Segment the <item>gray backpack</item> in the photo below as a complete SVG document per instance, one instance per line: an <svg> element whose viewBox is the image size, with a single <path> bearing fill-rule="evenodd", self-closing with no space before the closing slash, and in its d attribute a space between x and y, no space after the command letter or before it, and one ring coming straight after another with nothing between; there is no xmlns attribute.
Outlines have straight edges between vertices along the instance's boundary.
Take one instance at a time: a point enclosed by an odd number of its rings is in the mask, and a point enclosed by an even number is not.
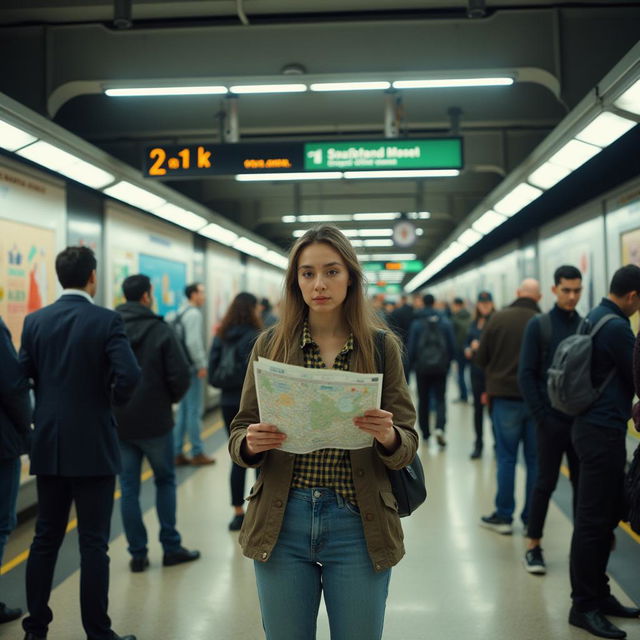
<svg viewBox="0 0 640 640"><path fill-rule="evenodd" d="M552 361L547 373L547 390L552 407L570 416L576 416L582 414L592 405L612 379L615 374L615 368L611 370L605 379L599 387L594 387L592 381L591 370L593 339L599 330L609 321L617 317L613 314L606 314L589 332L585 332L587 326L584 320L580 324L577 333L562 340L555 351Z"/></svg>

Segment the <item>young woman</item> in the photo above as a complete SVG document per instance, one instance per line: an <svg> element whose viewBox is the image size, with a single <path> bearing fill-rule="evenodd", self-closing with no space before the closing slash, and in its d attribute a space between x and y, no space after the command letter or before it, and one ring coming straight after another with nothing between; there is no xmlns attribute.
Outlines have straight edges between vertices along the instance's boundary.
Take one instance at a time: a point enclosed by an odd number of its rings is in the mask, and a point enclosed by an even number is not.
<svg viewBox="0 0 640 640"><path fill-rule="evenodd" d="M483 434L484 408L486 404L486 390L484 373L481 368L473 364L472 359L479 345L482 333L489 319L495 310L491 293L483 291L478 296L474 317L470 327L466 342L465 355L471 362L470 374L472 387L474 410L474 425L476 438L474 448L470 456L471 460L481 458L483 447Z"/></svg>
<svg viewBox="0 0 640 640"><path fill-rule="evenodd" d="M346 237L334 226L323 226L307 231L293 246L286 275L280 323L259 337L251 359L261 356L295 365L316 368L328 367L366 373L378 372L378 362L385 361L381 409L372 408L353 420L353 426L373 436L373 446L355 451L324 449L300 456L280 451L286 437L276 425L260 423L252 366L247 373L239 412L233 422L229 447L233 461L243 466L261 467L260 475L248 498L249 504L239 539L246 557L253 558L266 640L314 639L320 598L323 592L333 640L375 640L381 638L391 568L404 554L402 530L386 470L403 468L414 458L418 442L414 409L404 376L399 343L391 331L384 333L384 358L376 356L375 333L384 328L365 296L366 283L355 252Z"/></svg>
<svg viewBox="0 0 640 640"><path fill-rule="evenodd" d="M258 313L258 302L256 297L249 293L240 293L233 300L216 333L211 349L209 363L209 380L213 385L222 389L221 406L226 429L230 435L231 422L239 410L242 387L251 351L262 326L262 322ZM236 531L240 529L244 518L244 494L246 467L232 463L230 480L232 505L234 510L234 516L229 525L229 530Z"/></svg>

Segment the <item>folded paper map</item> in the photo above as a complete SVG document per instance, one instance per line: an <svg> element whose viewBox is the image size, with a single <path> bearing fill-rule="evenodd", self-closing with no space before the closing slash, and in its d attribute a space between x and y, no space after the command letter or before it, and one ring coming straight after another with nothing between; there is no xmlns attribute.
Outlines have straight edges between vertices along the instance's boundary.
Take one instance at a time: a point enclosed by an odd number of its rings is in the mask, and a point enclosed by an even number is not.
<svg viewBox="0 0 640 640"><path fill-rule="evenodd" d="M363 415L366 410L380 408L383 374L363 374L330 369L312 369L276 362L260 357L258 361L253 363L261 422L275 424L287 437L280 450L300 454L326 448L357 449L372 446L372 436L362 431L353 424L352 418Z"/></svg>

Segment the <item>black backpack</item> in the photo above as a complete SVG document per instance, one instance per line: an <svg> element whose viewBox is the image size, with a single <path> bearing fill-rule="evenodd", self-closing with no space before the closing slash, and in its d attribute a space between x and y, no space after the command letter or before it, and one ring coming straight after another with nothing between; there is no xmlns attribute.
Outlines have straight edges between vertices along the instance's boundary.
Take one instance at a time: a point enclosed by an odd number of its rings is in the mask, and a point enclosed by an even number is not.
<svg viewBox="0 0 640 640"><path fill-rule="evenodd" d="M561 341L556 350L547 373L547 389L550 402L552 407L570 416L576 416L585 412L596 400L615 375L615 368L612 369L599 387L593 387L591 369L593 339L599 330L609 321L618 317L614 314L607 314L598 321L594 327L588 330L589 324L586 319L581 322L576 334L570 336Z"/></svg>
<svg viewBox="0 0 640 640"><path fill-rule="evenodd" d="M242 359L239 347L241 340L230 341L222 341L222 348L220 360L215 367L211 367L209 371L209 382L212 386L225 390L239 389L243 386L246 370L246 364Z"/></svg>
<svg viewBox="0 0 640 640"><path fill-rule="evenodd" d="M179 313L176 312L174 316L167 320L167 323L172 329L177 338L179 345L189 364L193 366L193 361L186 343L186 331L182 319L186 312L189 311L190 307L188 307Z"/></svg>
<svg viewBox="0 0 640 640"><path fill-rule="evenodd" d="M429 316L423 320L423 330L419 342L415 368L418 375L443 375L447 373L449 364L448 350L442 328L440 318L436 316Z"/></svg>

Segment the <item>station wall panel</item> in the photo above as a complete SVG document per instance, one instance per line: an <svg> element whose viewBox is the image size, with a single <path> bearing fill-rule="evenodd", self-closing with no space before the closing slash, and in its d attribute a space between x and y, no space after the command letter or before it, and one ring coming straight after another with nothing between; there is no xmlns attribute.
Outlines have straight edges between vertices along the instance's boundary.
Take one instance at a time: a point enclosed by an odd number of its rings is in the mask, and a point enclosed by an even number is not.
<svg viewBox="0 0 640 640"><path fill-rule="evenodd" d="M184 286L192 279L193 269L193 241L191 233L145 215L125 206L107 201L105 209L105 228L106 306L113 309L124 301L121 289L122 282L129 275L141 272L151 277L154 287L154 311L162 316L178 308L184 300Z"/></svg>

